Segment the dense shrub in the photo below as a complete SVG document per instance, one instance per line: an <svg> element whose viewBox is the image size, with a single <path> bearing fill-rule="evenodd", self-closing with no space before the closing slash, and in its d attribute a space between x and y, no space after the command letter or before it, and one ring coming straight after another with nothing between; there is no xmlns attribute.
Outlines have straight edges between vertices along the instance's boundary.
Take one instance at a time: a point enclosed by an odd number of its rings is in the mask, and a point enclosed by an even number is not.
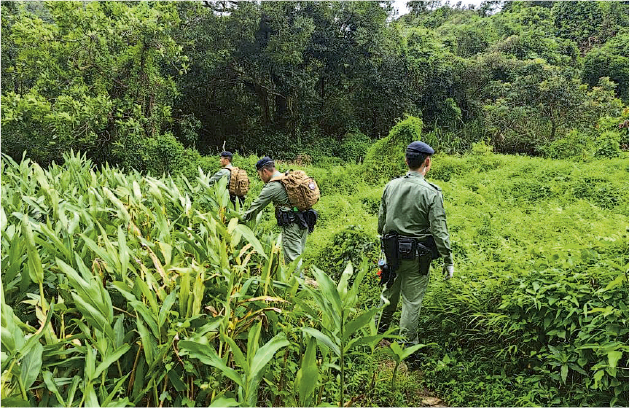
<svg viewBox="0 0 630 408"><path fill-rule="evenodd" d="M408 115L405 119L397 123L391 130L388 136L375 142L369 149L366 155L365 163L365 180L371 183L376 183L383 180L387 180L405 173L406 172L405 157L405 150L407 145L413 141L421 140L423 124L422 119Z"/></svg>
<svg viewBox="0 0 630 408"><path fill-rule="evenodd" d="M619 132L611 131L605 131L597 138L596 142L596 146L595 157L601 157L614 158L619 156L621 154L619 139L620 141Z"/></svg>
<svg viewBox="0 0 630 408"><path fill-rule="evenodd" d="M471 150L471 154L476 155L488 155L493 153L493 146L488 144L483 140L480 141L472 144Z"/></svg>
<svg viewBox="0 0 630 408"><path fill-rule="evenodd" d="M362 163L371 144L371 139L366 135L357 130L356 130L345 135L340 145L337 150L337 156L347 162L358 163Z"/></svg>
<svg viewBox="0 0 630 408"><path fill-rule="evenodd" d="M330 275L335 280L339 279L339 274L347 263L351 262L356 265L360 264L363 258L376 259L380 248L377 240L374 234L366 231L359 226L354 225L350 225L335 234L326 246L323 247L316 258L318 267Z"/></svg>
<svg viewBox="0 0 630 408"><path fill-rule="evenodd" d="M590 406L615 405L628 399L628 371L617 367L620 360L628 361L628 311L627 294L628 280L621 265L603 260L595 250L584 249L579 253L555 254L551 260L549 269L534 272L521 279L518 288L511 294L505 294L500 308L513 322L509 329L519 345L522 364L528 363L533 369L533 379L547 382L546 386L559 395L547 403L571 404L570 400L561 398L570 391L579 402ZM595 393L588 392L588 388L599 391ZM582 264L575 268L574 263Z"/></svg>
<svg viewBox="0 0 630 408"><path fill-rule="evenodd" d="M343 166L333 166L325 168L314 167L307 170L307 173L317 181L322 195L326 195L345 194L350 195L357 191L363 184L361 178L362 165L347 164Z"/></svg>
<svg viewBox="0 0 630 408"><path fill-rule="evenodd" d="M556 159L566 159L570 158L586 160L594 155L595 151L595 142L591 136L586 133L573 129L565 136L552 142L541 149L547 155L545 156Z"/></svg>

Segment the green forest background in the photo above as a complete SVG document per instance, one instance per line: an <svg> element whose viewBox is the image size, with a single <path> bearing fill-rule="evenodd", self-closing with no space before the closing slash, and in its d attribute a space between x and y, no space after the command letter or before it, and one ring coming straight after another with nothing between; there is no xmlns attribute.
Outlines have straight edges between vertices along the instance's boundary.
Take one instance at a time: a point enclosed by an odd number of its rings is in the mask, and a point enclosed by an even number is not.
<svg viewBox="0 0 630 408"><path fill-rule="evenodd" d="M25 154L42 165L61 160L63 153L72 149L84 152L97 164L107 163L141 171L195 174L197 167L214 168L215 159L203 158L225 149L245 154L269 155L278 159L301 159L318 164L362 161L370 143L386 136L396 122L408 115L423 119L423 139L441 152L462 153L483 139L497 152L557 157L616 154L618 146L627 149L627 131L618 127L628 116L628 2L484 2L478 7L445 4L439 1L408 2L411 12L396 19L391 2L214 2L2 2L2 152L18 160Z"/></svg>

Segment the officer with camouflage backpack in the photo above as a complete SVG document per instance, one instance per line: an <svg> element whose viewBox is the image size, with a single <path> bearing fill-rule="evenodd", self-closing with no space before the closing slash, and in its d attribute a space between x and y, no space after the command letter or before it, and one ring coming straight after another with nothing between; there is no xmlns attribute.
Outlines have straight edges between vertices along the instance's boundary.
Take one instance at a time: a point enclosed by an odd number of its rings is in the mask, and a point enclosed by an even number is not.
<svg viewBox="0 0 630 408"><path fill-rule="evenodd" d="M282 231L282 243L285 262L290 263L296 259L303 253L308 233L313 231L317 218L317 213L311 208L318 200L320 195L318 185L302 171L288 172L284 174L278 171L273 160L268 157L264 157L256 163L256 169L260 178L265 184L260 194L243 216L243 220L247 222L252 219L272 201L276 208L275 213L278 224Z"/></svg>
<svg viewBox="0 0 630 408"><path fill-rule="evenodd" d="M224 177L227 177L228 182L227 185L230 195L230 199L236 208L236 199L238 198L240 205L242 206L244 202L246 194L249 188L249 182L246 171L232 165L233 154L227 150L220 153L220 165L223 167L211 177L209 181L210 187Z"/></svg>

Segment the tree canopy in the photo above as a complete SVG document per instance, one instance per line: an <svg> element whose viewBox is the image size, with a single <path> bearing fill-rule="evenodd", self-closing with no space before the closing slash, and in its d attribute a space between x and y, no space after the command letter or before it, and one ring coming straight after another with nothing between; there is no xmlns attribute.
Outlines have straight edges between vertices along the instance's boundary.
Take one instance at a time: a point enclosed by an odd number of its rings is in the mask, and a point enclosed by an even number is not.
<svg viewBox="0 0 630 408"><path fill-rule="evenodd" d="M576 131L597 139L601 117L627 119L628 91L628 2L484 2L479 8L438 1L409 3L410 13L397 17L390 2L250 2L208 1L200 2L2 2L2 151L18 159L26 151L29 157L45 164L58 159L69 149L84 151L96 162L107 162L141 170L171 170L183 159L216 152L224 146L232 150L293 158L303 152L315 157L342 156L350 140L360 134L371 140L383 139L406 114L423 119L425 137L443 151L462 152L479 140L487 140L498 152L543 154L547 145ZM155 160L168 165L155 168Z"/></svg>

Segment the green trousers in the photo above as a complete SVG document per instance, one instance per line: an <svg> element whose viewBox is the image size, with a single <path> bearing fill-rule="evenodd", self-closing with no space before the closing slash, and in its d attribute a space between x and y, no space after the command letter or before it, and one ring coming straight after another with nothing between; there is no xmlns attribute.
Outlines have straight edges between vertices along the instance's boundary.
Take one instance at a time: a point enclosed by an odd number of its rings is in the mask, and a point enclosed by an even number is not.
<svg viewBox="0 0 630 408"><path fill-rule="evenodd" d="M294 223L282 227L282 243L285 262L288 264L297 258L304 252L306 241L308 234L308 229L301 229L298 224Z"/></svg>
<svg viewBox="0 0 630 408"><path fill-rule="evenodd" d="M418 343L418 324L419 314L428 283L429 279L429 270L431 259L424 259L420 262L417 260L403 260L396 272L397 276L390 288L385 287L383 290L383 296L389 303L383 309L379 326L382 330L388 328L391 323L394 312L396 311L399 300L402 294L402 309L400 323L400 335L405 337L406 342L416 344Z"/></svg>

